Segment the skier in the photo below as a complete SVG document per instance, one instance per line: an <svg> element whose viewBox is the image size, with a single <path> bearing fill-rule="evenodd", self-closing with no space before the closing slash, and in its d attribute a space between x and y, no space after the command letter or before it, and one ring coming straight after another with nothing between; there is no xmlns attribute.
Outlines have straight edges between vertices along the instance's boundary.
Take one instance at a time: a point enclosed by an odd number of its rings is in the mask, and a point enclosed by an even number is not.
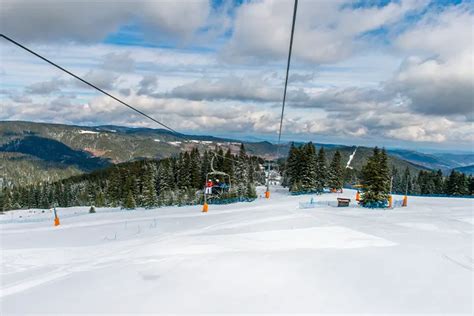
<svg viewBox="0 0 474 316"><path fill-rule="evenodd" d="M207 183L206 182L205 194L212 194L213 183L212 180L209 179Z"/></svg>

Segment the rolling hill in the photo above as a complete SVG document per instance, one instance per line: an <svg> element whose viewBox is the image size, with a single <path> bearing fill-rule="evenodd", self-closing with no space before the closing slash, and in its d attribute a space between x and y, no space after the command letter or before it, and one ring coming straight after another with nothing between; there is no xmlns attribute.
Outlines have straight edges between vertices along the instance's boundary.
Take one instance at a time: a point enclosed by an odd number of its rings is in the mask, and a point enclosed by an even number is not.
<svg viewBox="0 0 474 316"><path fill-rule="evenodd" d="M0 157L6 167L3 171L3 181L18 183L31 183L40 179L49 180L49 173L56 179L103 168L109 165L148 158L157 159L168 157L196 147L200 150L212 149L218 146L236 153L243 142L248 153L254 155L269 159L275 159L278 151L281 158L286 155L289 148L289 144L282 144L279 150L275 144L266 141L254 142L249 142L203 135L188 135L184 138L162 129L140 128L131 128L111 125L90 127L59 124L39 123L20 121L1 121L0 126ZM390 164L400 169L410 168L413 173L423 169L438 168L445 165L434 158L417 152L389 151ZM329 160L337 149L341 152L343 161L347 161L355 148L350 146L316 143L316 147L325 146ZM372 152L372 148L364 147L359 147L351 165L354 169L360 169Z"/></svg>

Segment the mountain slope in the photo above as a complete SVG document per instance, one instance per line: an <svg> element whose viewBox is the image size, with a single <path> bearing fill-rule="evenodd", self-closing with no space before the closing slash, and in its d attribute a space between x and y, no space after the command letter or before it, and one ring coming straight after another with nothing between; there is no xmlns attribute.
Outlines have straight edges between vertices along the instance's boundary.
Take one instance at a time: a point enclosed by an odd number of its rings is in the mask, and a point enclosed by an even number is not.
<svg viewBox="0 0 474 316"><path fill-rule="evenodd" d="M132 128L108 125L104 126L88 127L71 125L40 123L17 121L2 121L0 125L0 152L22 154L23 167L29 160L29 170L37 168L39 174L43 174L43 166L48 165L48 170L60 176L67 167L76 172L86 172L102 168L108 165L147 158L156 159L165 158L196 147L201 151L221 147L225 150L229 149L234 153L238 152L240 145L244 143L248 153L268 159L275 159L278 152L280 157L285 157L289 149L289 144L282 144L279 149L275 144L266 141L254 142L242 142L237 140L199 135L187 135L185 139L166 130L145 128ZM390 164L399 169L409 167L413 173L430 167L417 164L418 160L410 161L405 160L402 155L390 154ZM344 163L348 160L355 147L329 144L315 144L317 148L324 146L330 159L336 150L340 150ZM360 169L372 152L371 148L359 147L351 165L356 169ZM11 170L7 176L10 181L26 181L26 179L11 178L11 174L22 174L21 166L10 161L9 165Z"/></svg>
<svg viewBox="0 0 474 316"><path fill-rule="evenodd" d="M13 152L25 154L36 157L41 160L61 164L65 166L75 166L84 171L90 171L102 168L111 164L107 159L102 159L97 157L93 157L90 153L79 150L74 150L60 142L52 139L35 136L26 136L26 137L14 140L1 146L0 147L0 152Z"/></svg>

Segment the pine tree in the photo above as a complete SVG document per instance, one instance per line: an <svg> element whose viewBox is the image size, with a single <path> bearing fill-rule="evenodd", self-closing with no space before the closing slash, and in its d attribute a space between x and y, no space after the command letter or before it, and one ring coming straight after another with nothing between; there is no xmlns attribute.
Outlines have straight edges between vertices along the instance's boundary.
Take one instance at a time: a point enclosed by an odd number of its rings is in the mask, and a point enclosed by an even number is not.
<svg viewBox="0 0 474 316"><path fill-rule="evenodd" d="M316 155L316 151L314 146L311 142L302 146L301 151L302 153L300 157L300 176L301 190L304 192L318 192L317 181L317 166L316 162L317 160Z"/></svg>
<svg viewBox="0 0 474 316"><path fill-rule="evenodd" d="M95 206L99 207L103 207L106 206L104 193L103 192L102 190L99 190L99 192L97 192L95 199Z"/></svg>
<svg viewBox="0 0 474 316"><path fill-rule="evenodd" d="M334 155L329 168L328 177L328 187L334 190L341 190L344 184L344 170L342 166L342 159L341 155L339 151L336 151Z"/></svg>
<svg viewBox="0 0 474 316"><path fill-rule="evenodd" d="M127 209L135 209L136 207L136 202L135 200L131 189L129 189L127 195L126 200L125 198L124 208Z"/></svg>
<svg viewBox="0 0 474 316"><path fill-rule="evenodd" d="M225 155L225 158L223 162L223 167L222 172L223 172L229 175L232 180L234 177L234 169L233 162L234 158L232 154L231 153L230 149L228 149Z"/></svg>
<svg viewBox="0 0 474 316"><path fill-rule="evenodd" d="M390 191L390 175L387 158L385 150L380 151L375 146L373 156L369 157L367 164L362 167L362 188L361 201L362 205L369 207L381 207L386 206Z"/></svg>
<svg viewBox="0 0 474 316"><path fill-rule="evenodd" d="M247 188L246 197L252 199L258 198L257 197L257 195L255 186L250 182L247 183Z"/></svg>
<svg viewBox="0 0 474 316"><path fill-rule="evenodd" d="M196 148L192 150L190 158L191 159L190 164L191 188L201 188L202 185L201 180L201 164L199 150Z"/></svg>
<svg viewBox="0 0 474 316"><path fill-rule="evenodd" d="M324 147L321 147L318 153L316 161L316 191L319 192L323 192L323 190L326 186L327 182L327 172L326 159Z"/></svg>
<svg viewBox="0 0 474 316"><path fill-rule="evenodd" d="M156 190L155 183L156 181L154 172L150 169L144 176L143 187L143 195L142 199L143 205L146 208L152 208L156 206L158 202L158 198Z"/></svg>
<svg viewBox="0 0 474 316"><path fill-rule="evenodd" d="M201 170L201 187L202 187L206 180L206 176L207 174L210 170L210 163L211 159L209 155L209 153L206 149L206 152L205 150L202 157Z"/></svg>
<svg viewBox="0 0 474 316"><path fill-rule="evenodd" d="M413 193L412 182L410 171L408 167L406 167L404 174L401 180L401 185L402 191L398 193L406 194L407 193Z"/></svg>
<svg viewBox="0 0 474 316"><path fill-rule="evenodd" d="M175 186L175 182L173 170L171 164L171 160L169 159L165 159L160 162L158 170L158 187L160 192L165 191L173 190Z"/></svg>
<svg viewBox="0 0 474 316"><path fill-rule="evenodd" d="M3 213L4 197L4 190L3 186L0 186L0 213L4 214Z"/></svg>
<svg viewBox="0 0 474 316"><path fill-rule="evenodd" d="M185 189L191 185L190 164L190 157L188 152L183 153L185 154L180 154L179 158L177 162L177 177L178 175L177 184L178 188L182 190Z"/></svg>
<svg viewBox="0 0 474 316"><path fill-rule="evenodd" d="M295 146L294 143L291 143L289 151L288 156L285 173L290 191L294 192L293 189L295 189L294 183L298 181L300 177L300 149Z"/></svg>
<svg viewBox="0 0 474 316"><path fill-rule="evenodd" d="M248 180L248 175L249 171L247 161L248 159L245 148L243 144L241 144L240 150L238 158L236 165L235 176L236 183L234 185L236 186L237 190L236 190L239 197L243 197L246 196L247 192L247 188L246 184Z"/></svg>
<svg viewBox="0 0 474 316"><path fill-rule="evenodd" d="M4 191L3 196L3 200L2 211L7 211L12 209L11 193L9 189L7 187Z"/></svg>
<svg viewBox="0 0 474 316"><path fill-rule="evenodd" d="M470 175L469 180L469 190L468 190L470 195L474 195L474 176L472 175Z"/></svg>
<svg viewBox="0 0 474 316"><path fill-rule="evenodd" d="M433 186L434 188L433 193L438 194L443 194L444 192L444 178L441 170L439 168L438 171L434 174L433 181Z"/></svg>

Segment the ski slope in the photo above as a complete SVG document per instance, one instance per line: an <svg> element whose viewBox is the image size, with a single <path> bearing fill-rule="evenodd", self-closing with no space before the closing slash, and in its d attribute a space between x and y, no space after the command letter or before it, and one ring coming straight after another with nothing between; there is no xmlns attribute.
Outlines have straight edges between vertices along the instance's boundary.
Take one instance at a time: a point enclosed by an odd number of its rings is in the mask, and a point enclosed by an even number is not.
<svg viewBox="0 0 474 316"><path fill-rule="evenodd" d="M473 200L449 198L409 198L409 207L390 210L368 210L355 207L341 208L325 206L309 209L298 209L299 202L307 202L312 196L289 196L285 190L276 187L270 200L260 198L253 202L218 206L210 205L208 214L200 213L200 207L172 207L150 210L123 211L116 209L97 209L97 214L87 214L88 208L58 209L61 225L54 228L50 210L23 210L10 212L0 217L1 239L1 274L0 315L35 313L83 314L186 313L362 313L366 314L413 313L473 314ZM314 197L318 201L333 201L339 196L354 198L355 192L347 189L343 194L327 194Z"/></svg>

